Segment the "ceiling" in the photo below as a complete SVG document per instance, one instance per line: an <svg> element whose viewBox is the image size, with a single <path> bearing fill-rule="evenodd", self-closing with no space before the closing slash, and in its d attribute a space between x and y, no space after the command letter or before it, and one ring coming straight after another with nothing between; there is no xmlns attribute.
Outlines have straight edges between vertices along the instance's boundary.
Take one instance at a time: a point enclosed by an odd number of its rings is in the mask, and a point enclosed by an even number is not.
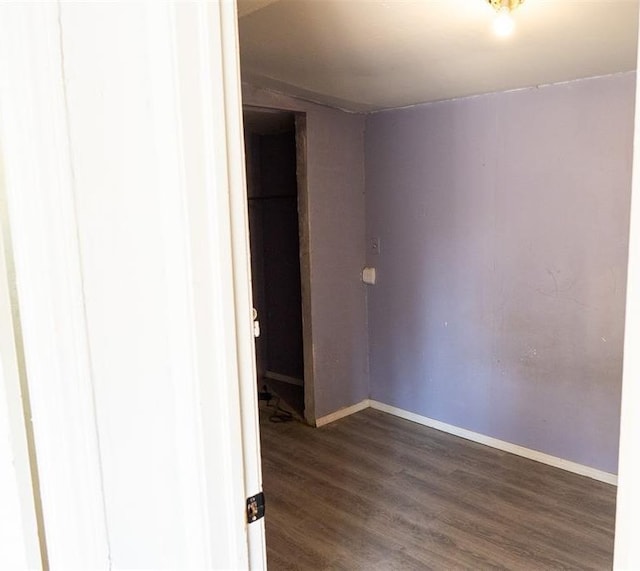
<svg viewBox="0 0 640 571"><path fill-rule="evenodd" d="M501 39L491 31L495 11L483 0L238 0L242 80L255 86L272 89L314 101L353 111L370 111L629 71L635 69L638 23L638 0L528 0L512 14L517 28L511 37Z"/></svg>

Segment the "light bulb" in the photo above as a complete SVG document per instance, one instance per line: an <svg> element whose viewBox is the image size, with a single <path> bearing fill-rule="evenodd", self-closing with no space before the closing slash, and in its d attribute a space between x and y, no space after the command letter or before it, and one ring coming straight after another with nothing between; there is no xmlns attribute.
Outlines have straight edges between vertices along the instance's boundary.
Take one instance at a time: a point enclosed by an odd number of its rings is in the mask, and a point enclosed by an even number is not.
<svg viewBox="0 0 640 571"><path fill-rule="evenodd" d="M499 13L495 19L493 25L494 32L501 37L506 37L512 34L515 28L515 24L512 17L509 9L505 7L501 9Z"/></svg>

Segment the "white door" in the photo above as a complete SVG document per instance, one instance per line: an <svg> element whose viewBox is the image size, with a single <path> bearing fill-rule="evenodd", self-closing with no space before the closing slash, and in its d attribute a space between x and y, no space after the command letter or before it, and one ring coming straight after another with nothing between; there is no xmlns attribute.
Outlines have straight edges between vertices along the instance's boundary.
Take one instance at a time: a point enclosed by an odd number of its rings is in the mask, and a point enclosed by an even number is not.
<svg viewBox="0 0 640 571"><path fill-rule="evenodd" d="M251 311L235 3L222 2L164 3L159 2L8 4L0 6L0 131L10 231L22 325L49 564L53 569L192 568L265 568L264 520L247 525L245 499L261 490Z"/></svg>

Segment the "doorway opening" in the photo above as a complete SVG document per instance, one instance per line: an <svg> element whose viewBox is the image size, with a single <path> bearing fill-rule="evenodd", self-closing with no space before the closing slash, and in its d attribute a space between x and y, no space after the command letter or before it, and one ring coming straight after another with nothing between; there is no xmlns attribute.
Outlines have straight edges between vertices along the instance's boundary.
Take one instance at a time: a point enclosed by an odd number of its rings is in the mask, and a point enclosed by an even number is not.
<svg viewBox="0 0 640 571"><path fill-rule="evenodd" d="M313 381L311 356L309 251L306 180L305 114L246 106L243 109L253 301L259 325L259 335L256 340L257 391L271 394L282 403L286 409L312 425L315 419L313 403Z"/></svg>

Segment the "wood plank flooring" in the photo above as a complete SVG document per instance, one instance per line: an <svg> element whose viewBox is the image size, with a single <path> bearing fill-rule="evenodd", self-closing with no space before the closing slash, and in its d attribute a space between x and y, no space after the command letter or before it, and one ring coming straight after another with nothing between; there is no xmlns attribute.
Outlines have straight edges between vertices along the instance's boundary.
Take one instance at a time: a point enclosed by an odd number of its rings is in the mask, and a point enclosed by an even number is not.
<svg viewBox="0 0 640 571"><path fill-rule="evenodd" d="M264 487L267 502L266 521L268 564L270 571L340 569L350 570L485 569L540 570L545 569L611 570L615 505L615 487L471 442L376 411L369 409L315 430L299 422L269 423L267 410L261 410L261 429Z"/></svg>

